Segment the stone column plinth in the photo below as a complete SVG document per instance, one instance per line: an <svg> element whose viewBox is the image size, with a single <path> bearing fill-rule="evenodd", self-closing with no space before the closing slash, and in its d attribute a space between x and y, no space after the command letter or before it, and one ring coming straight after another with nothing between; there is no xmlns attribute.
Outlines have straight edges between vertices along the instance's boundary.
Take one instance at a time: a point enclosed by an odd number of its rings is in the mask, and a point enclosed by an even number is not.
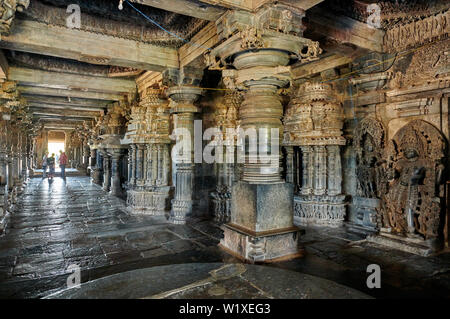
<svg viewBox="0 0 450 319"><path fill-rule="evenodd" d="M222 70L223 81L229 89L244 90L244 98L239 111L240 127L246 136L241 139L239 146L245 159L242 170L241 181L232 187L231 222L223 226L224 238L220 243L221 247L240 258L252 262L267 262L297 257L301 254L298 245L299 230L293 225L293 185L285 182L282 177L281 152L280 148L283 131L282 121L283 111L279 90L290 85L291 75L289 64L295 60L307 60L316 58L320 51L317 43L302 37L304 27L302 23L304 12L284 5L275 4L261 9L255 13L236 11L230 11L223 15L217 22L219 38L225 41L212 50L206 60L212 68L230 64L236 69ZM253 133L257 135L257 145L251 145L256 141L246 137Z"/></svg>

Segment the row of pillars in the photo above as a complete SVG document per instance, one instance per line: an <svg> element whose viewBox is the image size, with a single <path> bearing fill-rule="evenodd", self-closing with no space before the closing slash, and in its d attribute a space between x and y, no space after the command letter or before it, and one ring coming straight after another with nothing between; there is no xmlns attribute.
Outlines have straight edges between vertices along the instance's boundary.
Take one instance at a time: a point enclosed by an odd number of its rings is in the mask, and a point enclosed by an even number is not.
<svg viewBox="0 0 450 319"><path fill-rule="evenodd" d="M33 174L35 165L33 156L35 144L35 140L31 133L21 126L19 121L15 121L13 117L12 121L2 119L0 122L0 209L0 234L6 226L8 214L14 207L17 201L17 197L22 193L25 184L29 176Z"/></svg>

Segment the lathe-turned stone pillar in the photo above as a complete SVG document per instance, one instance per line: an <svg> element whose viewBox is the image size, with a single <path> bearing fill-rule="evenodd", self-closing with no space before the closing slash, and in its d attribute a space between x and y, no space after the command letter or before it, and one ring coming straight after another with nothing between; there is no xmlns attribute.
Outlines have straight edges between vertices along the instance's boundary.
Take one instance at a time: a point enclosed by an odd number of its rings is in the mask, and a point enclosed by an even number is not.
<svg viewBox="0 0 450 319"><path fill-rule="evenodd" d="M308 82L301 85L289 104L286 112L285 123L284 145L288 147L299 147L301 159L301 164L294 168L295 172L300 170L302 183L299 193L295 197L295 215L301 224L312 224L317 225L340 226L344 220L346 209L345 195L342 194L342 171L340 146L345 145L346 141L342 135L343 119L343 108L336 98L332 86L326 83L314 83Z"/></svg>
<svg viewBox="0 0 450 319"><path fill-rule="evenodd" d="M107 151L103 151L102 156L103 154L103 185L102 183L103 190L108 192L110 191L111 181L111 163L110 156L105 152Z"/></svg>
<svg viewBox="0 0 450 319"><path fill-rule="evenodd" d="M120 197L123 196L123 192L122 187L120 169L121 160L124 154L123 155L123 150L119 149L114 149L116 150L109 151L111 155L111 178L110 193L111 195Z"/></svg>
<svg viewBox="0 0 450 319"><path fill-rule="evenodd" d="M182 153L177 154L177 158L174 159L176 163L176 174L175 197L172 201L172 208L170 216L170 221L176 224L184 224L186 221L186 216L192 212L192 196L194 177L194 164L193 160L194 144L194 114L200 110L193 104L200 96L202 92L202 88L185 86L183 87L173 87L168 90L168 96L177 104L171 111L174 115L174 130L183 129L190 133L191 140L189 142L191 147L190 154L185 153L190 151L183 150Z"/></svg>
<svg viewBox="0 0 450 319"><path fill-rule="evenodd" d="M245 150L242 180L233 186L232 195L231 222L224 225L224 238L220 244L224 249L241 258L251 262L275 261L299 256L300 252L298 245L299 230L293 224L293 185L284 182L282 176L280 144L281 146L283 108L278 90L290 84L290 62L301 59L306 61L317 57L320 51L317 43L302 37L304 27L302 23L303 11L277 4L260 9L257 13L229 11L216 22L218 30L219 40L227 40L212 50L206 60L213 69L231 63L235 70L224 70L222 74L225 84L232 89L244 90L244 98L239 112L240 126L246 134L252 132L257 134L257 152L250 152L252 139L241 136L241 145Z"/></svg>
<svg viewBox="0 0 450 319"><path fill-rule="evenodd" d="M170 189L170 164L169 145L171 142L169 136L169 125L168 102L165 97L164 90L156 88L148 88L144 93L139 104L132 108L131 118L125 138L120 142L130 145L129 152L129 181L127 193L127 202L128 210L133 213L141 213L153 215L163 215L168 214L170 205L169 201Z"/></svg>
<svg viewBox="0 0 450 319"><path fill-rule="evenodd" d="M122 163L126 152L127 146L121 144L121 139L123 139L126 126L126 120L124 116L127 106L122 102L116 102L108 107L108 114L103 119L104 133L98 137L101 141L98 148L102 149L102 154L104 159L103 164L103 188L106 192L109 190L111 195L118 196L122 196L124 193L122 188L122 184L125 180L122 167L123 167Z"/></svg>

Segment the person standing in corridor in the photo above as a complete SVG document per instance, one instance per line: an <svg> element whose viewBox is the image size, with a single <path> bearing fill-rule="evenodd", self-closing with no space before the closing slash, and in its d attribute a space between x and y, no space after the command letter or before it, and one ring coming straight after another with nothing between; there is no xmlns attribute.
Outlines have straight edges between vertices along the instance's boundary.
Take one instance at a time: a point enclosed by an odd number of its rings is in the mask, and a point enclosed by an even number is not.
<svg viewBox="0 0 450 319"><path fill-rule="evenodd" d="M55 155L53 152L50 158L49 156L47 159L47 166L49 167L49 171L48 178L49 180L53 180L54 175L55 171Z"/></svg>
<svg viewBox="0 0 450 319"><path fill-rule="evenodd" d="M65 170L66 164L67 166L68 159L64 151L62 151L59 158L59 165L61 169L61 177L64 179L66 179Z"/></svg>

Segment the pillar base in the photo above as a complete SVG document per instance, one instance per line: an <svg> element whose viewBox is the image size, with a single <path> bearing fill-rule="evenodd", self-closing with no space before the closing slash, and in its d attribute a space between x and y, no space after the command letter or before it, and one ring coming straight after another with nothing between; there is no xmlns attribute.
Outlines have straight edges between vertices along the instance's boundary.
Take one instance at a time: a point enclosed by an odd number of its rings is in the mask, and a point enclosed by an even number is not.
<svg viewBox="0 0 450 319"><path fill-rule="evenodd" d="M352 205L355 211L356 215L356 219L355 223L365 228L370 231L375 231L377 226L377 210L380 206L380 200L375 198L353 197L352 200Z"/></svg>
<svg viewBox="0 0 450 319"><path fill-rule="evenodd" d="M367 241L399 250L410 253L422 256L429 256L434 254L438 252L444 248L443 242L437 239L426 240L419 238L404 237L384 232L379 233L381 234L376 235L368 236Z"/></svg>
<svg viewBox="0 0 450 319"><path fill-rule="evenodd" d="M169 200L170 186L163 187L159 187L149 190L127 190L127 209L130 213L135 214L142 214L160 216L164 216L168 212Z"/></svg>
<svg viewBox="0 0 450 319"><path fill-rule="evenodd" d="M172 209L170 213L169 221L174 224L185 224L186 222L186 216L192 212L192 205L193 201L191 200L181 200L173 199L172 202Z"/></svg>
<svg viewBox="0 0 450 319"><path fill-rule="evenodd" d="M318 226L339 227L343 226L346 210L347 201L345 201L346 197L345 195L338 195L334 196L328 195L299 195L294 197L294 216L301 226Z"/></svg>
<svg viewBox="0 0 450 319"><path fill-rule="evenodd" d="M103 171L95 168L94 167L91 171L91 182L96 184L98 185L102 185L103 179Z"/></svg>
<svg viewBox="0 0 450 319"><path fill-rule="evenodd" d="M254 232L233 224L226 224L221 227L224 231L224 237L220 242L219 247L236 257L247 262L253 263L266 262L275 262L287 260L303 256L303 250L298 245L298 239L300 235L300 230L295 226L288 228L262 232Z"/></svg>
<svg viewBox="0 0 450 319"><path fill-rule="evenodd" d="M293 225L293 185L288 183L268 184L251 184L241 181L232 186L231 209L231 222L222 226L224 237L220 243L220 247L241 259L251 263L262 262L272 262L295 258L301 256L302 252L298 245L300 230Z"/></svg>

